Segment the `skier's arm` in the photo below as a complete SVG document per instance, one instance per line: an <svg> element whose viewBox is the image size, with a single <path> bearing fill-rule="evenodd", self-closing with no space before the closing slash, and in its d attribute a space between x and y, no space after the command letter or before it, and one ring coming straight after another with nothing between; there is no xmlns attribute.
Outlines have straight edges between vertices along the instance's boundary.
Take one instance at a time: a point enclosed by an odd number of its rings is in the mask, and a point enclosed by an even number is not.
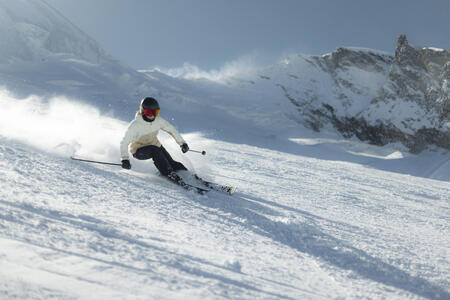
<svg viewBox="0 0 450 300"><path fill-rule="evenodd" d="M120 147L121 159L124 160L129 160L129 156L128 149L129 144L134 141L135 135L135 129L133 125L133 123L131 123L128 128L125 134L120 143Z"/></svg>
<svg viewBox="0 0 450 300"><path fill-rule="evenodd" d="M183 146L181 145L186 144L186 142L181 136L174 126L167 121L163 119L161 121L161 129L165 131L171 135L174 138L178 145Z"/></svg>

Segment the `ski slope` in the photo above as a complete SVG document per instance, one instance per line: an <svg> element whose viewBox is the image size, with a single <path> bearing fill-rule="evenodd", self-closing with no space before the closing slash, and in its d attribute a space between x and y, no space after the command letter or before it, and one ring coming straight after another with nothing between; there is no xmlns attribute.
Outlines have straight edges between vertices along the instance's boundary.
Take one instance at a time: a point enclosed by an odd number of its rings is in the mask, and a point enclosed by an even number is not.
<svg viewBox="0 0 450 300"><path fill-rule="evenodd" d="M299 155L242 144L235 144L209 139L197 133L185 136L190 143L208 151L207 158L190 153L185 154L185 161L196 167L196 171L212 180L237 186L239 191L232 197L214 192L203 196L184 190L157 176L151 163L132 161L133 169L128 171L112 166L95 165L72 161L68 157L39 149L35 146L6 137L0 139L0 298L117 299L324 299L346 298L449 299L449 204L450 186L448 182L384 171L360 164L313 157L314 153L330 151L328 146L299 145L308 155Z"/></svg>
<svg viewBox="0 0 450 300"><path fill-rule="evenodd" d="M227 76L222 83L169 77L159 72L138 72L109 56L99 45L44 2L22 0L0 2L0 37L8 43L0 43L0 226L0 299L377 299L450 299L450 154L440 149L431 149L411 156L401 144L376 147L351 139L343 140L335 131L315 133L305 129L292 114L293 106L279 99L279 86L267 86L268 76L278 76L275 67L254 81ZM143 96L155 96L162 106L161 115L178 127L191 149L207 151L206 157L190 152L183 154L170 136L161 134L160 139L173 157L204 178L218 183L236 186L238 190L232 197L216 192L200 195L186 191L158 176L152 162L131 160L132 170L73 161L70 156L119 163L119 143ZM284 87L309 88L296 82L312 72L305 67L305 58L300 57L291 64L279 65L282 72L276 82ZM318 74L316 80L321 95L331 95L332 85Z"/></svg>

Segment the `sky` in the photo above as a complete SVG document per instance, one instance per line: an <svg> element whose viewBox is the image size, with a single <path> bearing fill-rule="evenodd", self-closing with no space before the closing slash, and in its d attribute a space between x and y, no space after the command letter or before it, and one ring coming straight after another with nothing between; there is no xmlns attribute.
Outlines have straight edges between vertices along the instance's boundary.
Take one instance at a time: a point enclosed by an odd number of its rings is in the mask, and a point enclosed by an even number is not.
<svg viewBox="0 0 450 300"><path fill-rule="evenodd" d="M411 44L418 47L427 46L450 50L450 0L379 0L375 1L351 0L196 0L45 0L78 27L100 43L107 52L135 69L168 68L178 68L188 64L204 70L216 70L234 62L257 65L270 65L291 54L298 53L320 55L330 52L341 46L349 46L371 48L393 53L398 35L404 32Z"/></svg>

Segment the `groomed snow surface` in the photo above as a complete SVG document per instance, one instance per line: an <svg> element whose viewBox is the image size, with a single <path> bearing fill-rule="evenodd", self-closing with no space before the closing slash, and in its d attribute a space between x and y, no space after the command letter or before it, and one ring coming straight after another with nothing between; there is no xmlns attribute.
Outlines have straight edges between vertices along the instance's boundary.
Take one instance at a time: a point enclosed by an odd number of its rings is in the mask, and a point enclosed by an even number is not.
<svg viewBox="0 0 450 300"><path fill-rule="evenodd" d="M388 147L378 148L354 141L299 136L291 139L289 148L269 149L252 136L248 136L247 143L234 143L218 140L200 133L183 134L191 147L208 151L206 156L191 153L183 154L170 137L161 137L169 152L206 179L239 187L232 197L214 191L202 196L182 189L157 175L151 162L132 161L133 169L129 171L116 167L77 162L68 158L73 154L85 157L117 162L119 140L126 126L124 122L101 116L95 111L66 99L39 105L30 110L12 105L10 100L3 100L3 111L0 135L0 298L47 299L317 299L449 299L450 249L449 211L450 189L450 156L437 151L415 156Z"/></svg>

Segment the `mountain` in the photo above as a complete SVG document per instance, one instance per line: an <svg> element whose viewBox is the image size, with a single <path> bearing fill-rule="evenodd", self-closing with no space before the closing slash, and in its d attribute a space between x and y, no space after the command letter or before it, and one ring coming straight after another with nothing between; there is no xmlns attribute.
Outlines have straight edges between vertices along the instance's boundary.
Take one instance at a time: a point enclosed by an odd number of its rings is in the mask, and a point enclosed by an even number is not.
<svg viewBox="0 0 450 300"><path fill-rule="evenodd" d="M159 99L166 111L189 131L200 130L195 120L206 119L209 128L214 128L221 123L224 127L212 132L224 138L234 139L234 133L229 130L226 120L232 117L248 133L265 136L275 136L285 141L302 133L304 127L317 131L338 132L347 138L354 136L361 140L377 145L400 142L414 153L419 153L432 144L450 150L449 92L447 87L450 74L450 53L442 49L430 48L417 49L409 45L405 36L400 35L394 55L372 49L354 48L340 48L329 54L318 56L300 54L289 56L279 63L268 67L228 76L220 83L203 80L189 80L171 77L157 71L137 72L109 55L98 44L43 1L20 1L0 2L1 27L0 33L6 42L0 45L0 79L3 86L20 97L36 94L45 96L64 95L77 98L124 120L131 119L141 98L151 95ZM209 107L209 114L197 113Z"/></svg>
<svg viewBox="0 0 450 300"><path fill-rule="evenodd" d="M47 59L48 56L57 55L69 55L80 58L91 63L99 63L106 55L104 51L98 43L86 35L43 1L29 1L20 0L16 1L3 1L0 4L0 34L2 37L2 43L0 47L0 62L3 64L8 63L12 64L19 61L36 62Z"/></svg>
<svg viewBox="0 0 450 300"><path fill-rule="evenodd" d="M450 109L449 92L447 86L450 79L450 53L442 49L430 48L416 49L408 44L406 36L400 34L394 55L376 50L359 48L339 48L334 52L322 56L302 55L295 55L288 57L276 65L247 74L228 79L227 83L234 88L243 88L263 92L270 97L276 99L273 104L287 102L292 106L285 106L283 115L315 131L332 126L345 137L355 136L361 140L377 145L384 145L388 143L400 142L414 153L420 152L430 145L435 145L450 150Z"/></svg>
<svg viewBox="0 0 450 300"><path fill-rule="evenodd" d="M60 96L73 98L96 107L102 112L128 121L133 118L141 99L150 95L158 99L167 115L175 119L174 123L183 124L186 131L201 130L194 120L207 119L209 128L213 128L218 121L226 125L227 110L207 102L218 97L212 90L199 88L195 83L173 78L159 72L148 74L135 70L107 54L98 43L84 33L58 12L43 1L20 0L18 1L0 1L0 35L2 39L0 46L0 85L18 98L25 98L32 95L38 95L47 100ZM203 114L203 107L210 107L209 114Z"/></svg>
<svg viewBox="0 0 450 300"><path fill-rule="evenodd" d="M74 97L97 106L103 110L112 111L117 115L124 118L129 116L135 108L131 109L128 103L155 91L146 77L107 54L98 43L81 31L63 16L43 1L18 0L18 1L0 1L0 35L2 39L0 46L0 84L20 97L26 97L33 94L48 97L56 95L64 95Z"/></svg>

